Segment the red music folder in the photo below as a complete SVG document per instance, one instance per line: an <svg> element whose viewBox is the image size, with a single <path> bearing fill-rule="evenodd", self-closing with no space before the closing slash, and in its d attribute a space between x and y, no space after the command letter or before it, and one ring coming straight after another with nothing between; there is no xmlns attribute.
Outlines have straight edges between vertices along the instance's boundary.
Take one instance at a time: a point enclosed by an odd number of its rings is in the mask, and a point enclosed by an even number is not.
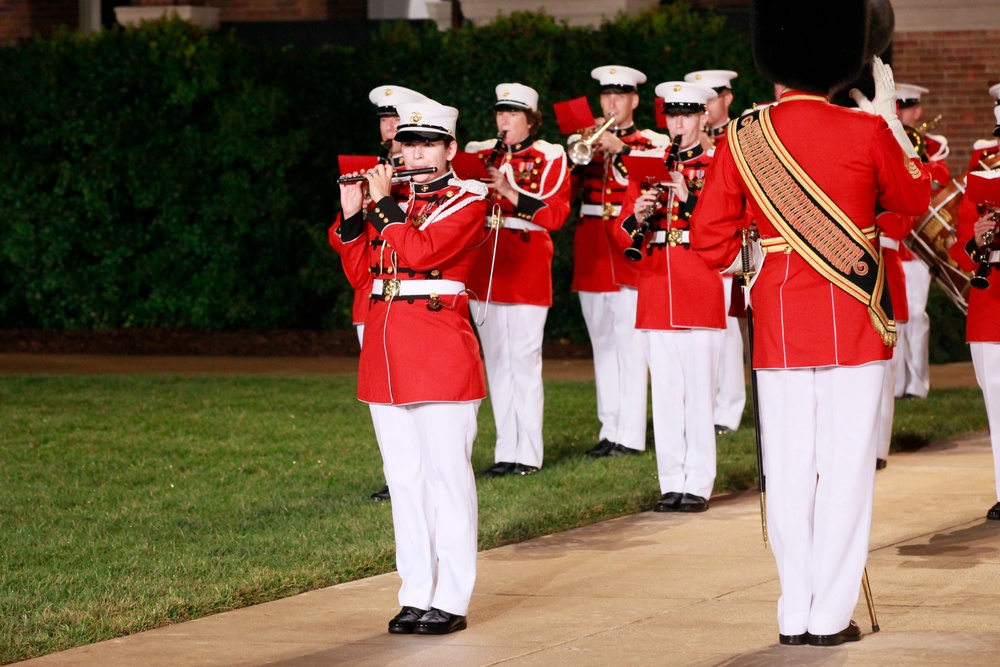
<svg viewBox="0 0 1000 667"><path fill-rule="evenodd" d="M667 129L667 117L663 110L664 97L655 97L654 102L654 111L657 129Z"/></svg>
<svg viewBox="0 0 1000 667"><path fill-rule="evenodd" d="M342 155L338 155L338 164L341 176L357 172L365 172L375 167L378 163L378 158L374 156Z"/></svg>
<svg viewBox="0 0 1000 667"><path fill-rule="evenodd" d="M975 204L991 204L1000 207L1000 170L993 171L976 171L968 173L966 195Z"/></svg>
<svg viewBox="0 0 1000 667"><path fill-rule="evenodd" d="M586 97L581 97L556 103L553 106L561 134L569 135L590 127L594 127L596 122Z"/></svg>
<svg viewBox="0 0 1000 667"><path fill-rule="evenodd" d="M667 182L671 180L663 157L626 155L622 158L628 173L629 180L641 184Z"/></svg>
<svg viewBox="0 0 1000 667"><path fill-rule="evenodd" d="M464 180L483 180L488 178L488 173L481 159L478 154L461 151L458 151L455 156L451 161L452 168L458 178Z"/></svg>

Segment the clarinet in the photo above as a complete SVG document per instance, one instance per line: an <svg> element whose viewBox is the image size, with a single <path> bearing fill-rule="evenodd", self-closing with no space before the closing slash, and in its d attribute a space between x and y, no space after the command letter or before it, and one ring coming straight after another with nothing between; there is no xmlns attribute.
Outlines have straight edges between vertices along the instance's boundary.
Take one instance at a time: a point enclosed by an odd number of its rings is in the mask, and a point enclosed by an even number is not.
<svg viewBox="0 0 1000 667"><path fill-rule="evenodd" d="M638 224L635 230L631 233L632 243L624 252L626 258L632 261L639 261L642 257L642 248L645 237L650 227L652 215L651 209L643 220ZM678 134L674 137L665 161L667 171L673 171L679 161L679 147L682 135ZM662 185L657 184L651 188L661 195L664 189ZM672 197L669 204L668 208L672 208Z"/></svg>
<svg viewBox="0 0 1000 667"><path fill-rule="evenodd" d="M984 242L983 247L972 252L973 260L980 263L970 281L971 288L979 289L988 289L990 285L989 277L993 269L990 259L997 234L997 227L984 232ZM977 213L983 216L989 208L983 204L977 204ZM993 211L992 220L996 223L1000 222L1000 211ZM969 244L974 246L976 240L972 239Z"/></svg>
<svg viewBox="0 0 1000 667"><path fill-rule="evenodd" d="M486 162L486 166L496 168L497 159L503 150L505 145L504 142L506 131L501 130L497 134L497 140Z"/></svg>

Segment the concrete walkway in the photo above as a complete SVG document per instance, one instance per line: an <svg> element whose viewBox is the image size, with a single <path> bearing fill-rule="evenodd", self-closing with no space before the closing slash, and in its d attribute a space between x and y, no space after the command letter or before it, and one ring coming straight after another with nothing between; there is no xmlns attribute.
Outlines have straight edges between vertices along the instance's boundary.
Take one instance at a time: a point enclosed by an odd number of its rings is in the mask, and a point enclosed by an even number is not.
<svg viewBox="0 0 1000 667"><path fill-rule="evenodd" d="M888 468L877 474L875 516L868 569L882 631L872 635L863 595L854 616L866 634L861 642L835 648L779 647L774 609L779 590L772 554L762 544L757 494L750 493L717 500L705 515L644 513L481 553L468 630L444 637L393 636L386 633L386 622L397 610L398 577L393 573L23 662L30 666L171 667L198 665L310 667L329 666L474 666L769 665L997 665L1000 656L1000 522L986 522L984 513L994 502L993 464L988 438L981 436L891 456Z"/></svg>

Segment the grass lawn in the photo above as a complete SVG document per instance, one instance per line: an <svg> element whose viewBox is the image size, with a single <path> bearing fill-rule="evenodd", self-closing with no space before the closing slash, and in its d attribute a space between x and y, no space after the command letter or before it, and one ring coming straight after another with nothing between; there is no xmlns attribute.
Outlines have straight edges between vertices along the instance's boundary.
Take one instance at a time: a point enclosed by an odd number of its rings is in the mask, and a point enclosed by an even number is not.
<svg viewBox="0 0 1000 667"><path fill-rule="evenodd" d="M140 376L0 377L0 664L394 570L390 507L367 499L384 482L367 409L354 399L354 377L268 377L207 378ZM595 461L582 454L594 444L598 430L593 382L546 382L545 469L526 478L478 479L481 550L650 508L659 495L654 454ZM927 400L897 402L896 444L907 448L986 428L986 416L978 389L935 390ZM719 439L717 493L756 485L752 420L745 414L743 429ZM479 473L492 463L493 421L488 400L481 408L473 464Z"/></svg>

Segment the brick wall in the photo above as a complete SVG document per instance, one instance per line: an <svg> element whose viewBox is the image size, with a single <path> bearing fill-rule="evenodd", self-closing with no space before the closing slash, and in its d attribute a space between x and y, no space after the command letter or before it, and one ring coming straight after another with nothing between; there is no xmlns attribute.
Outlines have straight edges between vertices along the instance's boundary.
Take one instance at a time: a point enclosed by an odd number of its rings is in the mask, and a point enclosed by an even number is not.
<svg viewBox="0 0 1000 667"><path fill-rule="evenodd" d="M982 31L896 33L893 43L893 69L897 81L924 86L931 92L922 96L923 120L930 120L940 113L944 116L933 132L947 137L951 151L947 161L954 178L964 174L974 141L991 137L995 123L992 100L988 93L989 85L1000 81L1000 30Z"/></svg>
<svg viewBox="0 0 1000 667"><path fill-rule="evenodd" d="M365 20L367 16L367 0L203 0L203 4L219 7L221 11L221 21L235 23L256 22L351 20ZM0 0L0 42L17 41L37 35L48 36L58 25L65 25L75 29L79 24L79 0Z"/></svg>
<svg viewBox="0 0 1000 667"><path fill-rule="evenodd" d="M205 0L205 4L221 8L220 21L225 22L268 22L291 21L356 20L364 20L367 15L367 0Z"/></svg>
<svg viewBox="0 0 1000 667"><path fill-rule="evenodd" d="M0 0L0 42L8 42L24 39L37 34L48 35L59 25L65 25L75 28L79 23L79 6L77 0Z"/></svg>

